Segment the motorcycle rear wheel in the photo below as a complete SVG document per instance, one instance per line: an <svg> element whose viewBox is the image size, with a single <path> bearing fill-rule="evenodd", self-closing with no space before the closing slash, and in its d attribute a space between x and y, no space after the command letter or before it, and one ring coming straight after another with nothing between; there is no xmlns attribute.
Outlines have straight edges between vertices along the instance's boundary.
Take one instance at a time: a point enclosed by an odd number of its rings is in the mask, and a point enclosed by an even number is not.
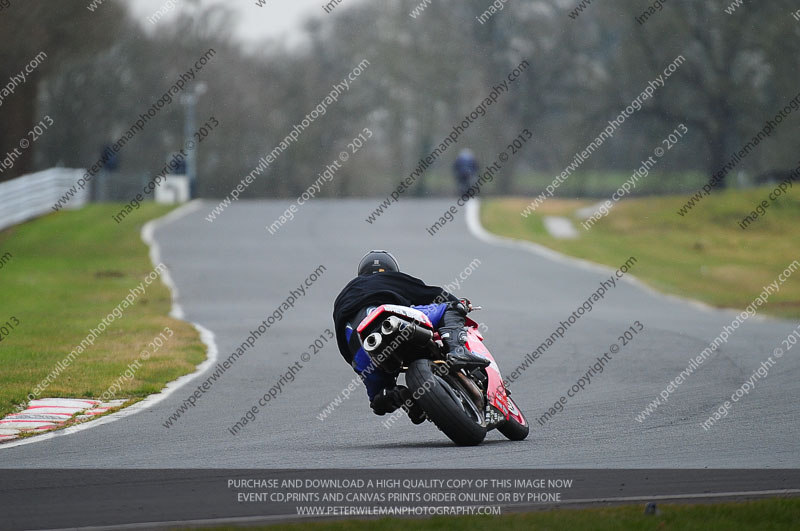
<svg viewBox="0 0 800 531"><path fill-rule="evenodd" d="M429 359L419 359L411 363L406 374L406 384L415 396L416 403L420 405L430 420L458 446L472 446L480 444L486 436L486 428L483 413L473 402L468 393L458 381L447 374L440 374L434 370L435 365Z"/></svg>

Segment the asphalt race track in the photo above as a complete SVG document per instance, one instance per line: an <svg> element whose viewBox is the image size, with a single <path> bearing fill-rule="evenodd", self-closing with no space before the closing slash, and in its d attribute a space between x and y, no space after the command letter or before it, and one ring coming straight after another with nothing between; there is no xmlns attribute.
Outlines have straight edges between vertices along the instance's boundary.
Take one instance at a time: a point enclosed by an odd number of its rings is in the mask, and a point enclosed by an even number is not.
<svg viewBox="0 0 800 531"><path fill-rule="evenodd" d="M713 358L699 368L649 417L638 423L637 416L736 315L658 294L634 282L619 282L512 384L513 395L533 426L528 440L512 443L493 431L479 447L457 448L429 422L416 428L404 416L388 429L372 414L361 386L322 422L318 417L354 378L331 340L296 373L293 382L284 377L280 391L234 436L229 430L331 326L331 303L342 286L349 281L362 254L373 247L393 250L404 270L434 284L461 283L456 293L485 308L472 316L487 326L486 342L506 376L614 273L514 243L489 241L470 232L463 212L434 237L425 231L450 204L446 201L400 201L372 225L363 221L374 207L375 200L311 202L273 236L265 230L287 206L279 201L238 202L211 224L204 219L213 204L205 201L155 231L164 261L170 268L186 318L213 331L219 349L218 362L226 358L316 269L321 275L276 322L168 428L163 424L214 370L213 366L161 401L117 420L0 448L0 467L44 470L5 474L0 486L10 529L139 523L204 521L219 518L293 518L290 511L236 504L224 485L230 469L287 469L463 469L620 469L614 477L575 471L581 487L573 492L571 500L637 500L645 496L752 496L754 492L797 492L800 480L794 471L741 471L750 468L792 469L800 467L800 429L796 415L800 368L795 351L790 351L708 432L700 426L771 355L797 324L773 319L748 319ZM632 327L643 327L562 410L542 426L536 420ZM208 469L186 479L187 471L115 472L100 477L45 470L58 469ZM651 474L644 469L731 469L712 474L685 472ZM42 502L57 499L58 512L41 512ZM95 500L106 495L111 503L98 510Z"/></svg>
<svg viewBox="0 0 800 531"><path fill-rule="evenodd" d="M434 284L449 284L472 263L474 271L457 292L485 308L472 316L487 325L486 342L506 376L610 275L513 247L484 243L469 232L463 213L433 237L425 231L450 204L446 201L401 200L371 226L363 220L375 206L375 200L315 201L304 206L294 219L272 236L265 229L286 207L285 202L239 201L211 224L203 218L213 206L210 202L158 230L155 235L181 294L179 299L188 319L214 331L223 360L321 264L327 268L299 300L228 370L168 429L162 424L213 370L208 371L153 407L120 420L75 433L0 450L0 468L342 468L359 467L606 468L800 468L800 426L796 418L800 365L796 351L789 351L723 419L706 432L700 425L747 380L796 325L788 321L752 319L745 322L719 351L672 394L668 402L641 423L634 418L736 315L731 311L714 311L656 294L629 282L619 282L512 384L513 395L533 426L525 442L510 442L494 431L480 447L457 448L429 422L417 428L404 417L387 430L370 410L362 388L321 422L317 417L355 375L329 341L235 437L228 431L280 378L316 338L332 327L331 304L340 288L353 276L358 259L371 247L393 250L404 270ZM604 370L543 427L536 422L636 320L645 327L605 365Z"/></svg>

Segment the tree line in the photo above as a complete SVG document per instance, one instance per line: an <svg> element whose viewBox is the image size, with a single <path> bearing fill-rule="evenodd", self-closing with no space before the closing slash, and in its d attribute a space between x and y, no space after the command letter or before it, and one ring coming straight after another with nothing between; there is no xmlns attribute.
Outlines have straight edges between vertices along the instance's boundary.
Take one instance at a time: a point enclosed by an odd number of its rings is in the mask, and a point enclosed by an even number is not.
<svg viewBox="0 0 800 531"><path fill-rule="evenodd" d="M634 0L592 3L576 17L569 16L575 5L554 0L508 2L488 18L489 0L437 0L412 17L416 0L345 4L306 23L302 44L295 46L269 40L244 44L235 37L237 11L219 6L207 8L188 0L172 19L149 30L120 2L108 0L91 12L83 2L12 1L0 14L0 90L41 51L47 58L0 105L0 159L47 115L55 123L3 173L0 180L50 166L87 167L209 49L216 55L184 92L201 80L207 88L196 106L198 127L212 117L220 124L204 137L198 151L199 193L207 197L222 197L255 168L345 79L349 85L301 134L244 193L250 197L289 197L302 193L365 127L374 134L319 194L323 196L383 195L395 186L520 63L529 65L504 96L458 139L458 148L471 147L482 161L492 161L521 128L529 128L535 136L494 183L493 193L533 193L523 176L534 172L555 176L679 56L686 59L582 167L580 171L633 171L679 123L690 130L659 167L665 174L687 172L713 176L800 92L798 77L800 26L791 0L746 4L728 15L726 0L661 2L658 9ZM119 175L154 175L184 143L184 108L178 96L162 107L143 132L128 141L119 154ZM797 165L797 116L791 115L739 165L750 175ZM445 190L435 176L448 175L453 154L436 162L415 185L422 194ZM366 60L369 66L352 80L353 69Z"/></svg>

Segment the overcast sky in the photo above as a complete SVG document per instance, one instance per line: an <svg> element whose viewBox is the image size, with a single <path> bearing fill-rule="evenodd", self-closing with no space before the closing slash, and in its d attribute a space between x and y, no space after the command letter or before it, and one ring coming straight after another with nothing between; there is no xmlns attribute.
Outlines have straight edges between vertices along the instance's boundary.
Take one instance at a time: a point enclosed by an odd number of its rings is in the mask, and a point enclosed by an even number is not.
<svg viewBox="0 0 800 531"><path fill-rule="evenodd" d="M339 6L330 14L326 14L321 6L329 1L317 0L266 0L265 7L258 7L255 0L202 0L203 5L223 4L234 8L240 13L238 34L243 40L250 42L257 41L265 37L275 37L287 39L290 43L294 40L292 36L300 27L303 20L310 16L334 16L337 10L343 9L362 0L342 0ZM133 0L129 3L135 15L140 17L145 27L151 26L147 19L160 8L171 5L176 6L169 14L173 14L186 5L186 0ZM166 15L159 23L169 22Z"/></svg>

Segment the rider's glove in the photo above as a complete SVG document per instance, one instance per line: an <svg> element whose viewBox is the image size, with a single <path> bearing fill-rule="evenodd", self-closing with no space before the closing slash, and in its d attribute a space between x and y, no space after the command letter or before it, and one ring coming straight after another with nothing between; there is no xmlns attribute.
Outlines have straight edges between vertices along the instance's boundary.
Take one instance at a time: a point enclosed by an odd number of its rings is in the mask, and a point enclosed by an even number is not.
<svg viewBox="0 0 800 531"><path fill-rule="evenodd" d="M370 406L376 415L384 415L395 411L402 406L408 395L408 389L404 386L396 386L392 388L385 388L371 401Z"/></svg>

